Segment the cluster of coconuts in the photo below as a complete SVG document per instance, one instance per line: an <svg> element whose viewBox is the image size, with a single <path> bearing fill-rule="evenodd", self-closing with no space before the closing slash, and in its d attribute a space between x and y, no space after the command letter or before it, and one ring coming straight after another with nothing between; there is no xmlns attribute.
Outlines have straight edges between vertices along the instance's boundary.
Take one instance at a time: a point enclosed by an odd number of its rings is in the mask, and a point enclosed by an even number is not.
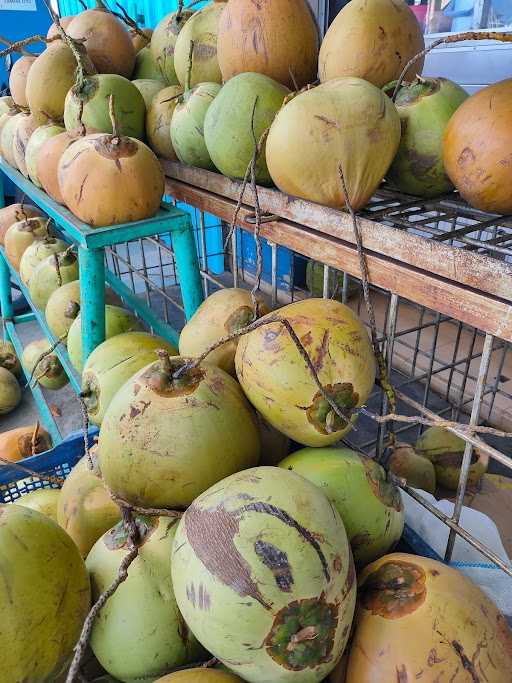
<svg viewBox="0 0 512 683"><path fill-rule="evenodd" d="M58 560L20 578L15 585L21 593L25 579L46 598L18 620L32 636L28 654L9 650L16 631L1 632L2 650L8 652L7 671L23 681L35 658L41 668L37 680L57 680L68 664L73 645L63 632L75 635L89 599L83 577L89 575L93 601L112 584L131 545L116 499L141 508L162 507L184 513L180 517L135 515L140 550L123 583L105 605L93 627L90 644L97 660L114 681L173 683L289 683L373 683L378 680L413 680L428 666L429 675L456 679L459 671L482 672L492 683L506 683L512 664L511 636L504 618L483 592L454 569L426 558L392 552L403 532L404 512L400 492L377 462L336 445L356 419L357 408L365 403L374 383L375 363L366 330L350 309L337 301L311 298L271 312L262 298L256 304L247 290L225 289L210 295L183 329L177 350L164 340L137 330L111 336L92 353L82 371L82 394L92 421L101 427L98 443L74 468L60 491L41 490L0 509L1 527L21 537L25 544L6 544L9 572L22 562L23 549L35 535L49 555L63 535L73 544L60 542ZM52 634L31 627L41 620L66 581L67 602L58 624L51 622ZM281 319L287 321L301 341L340 415L320 392ZM438 467L439 439L425 434L417 448ZM261 326L206 353L211 346L246 326L260 316ZM214 669L185 668L213 656L220 662ZM10 618L8 595L0 583L0 603ZM71 578L56 569L55 562L65 562ZM405 632L411 647L402 647ZM477 647L484 636L487 648Z"/></svg>

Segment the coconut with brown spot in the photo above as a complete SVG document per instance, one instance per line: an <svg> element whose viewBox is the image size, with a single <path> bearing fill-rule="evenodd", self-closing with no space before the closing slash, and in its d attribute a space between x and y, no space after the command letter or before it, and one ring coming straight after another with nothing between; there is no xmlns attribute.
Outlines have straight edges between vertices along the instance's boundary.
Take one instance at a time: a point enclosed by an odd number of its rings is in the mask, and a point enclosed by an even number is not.
<svg viewBox="0 0 512 683"><path fill-rule="evenodd" d="M36 424L5 431L0 434L0 453L2 458L14 462L42 453L48 450L52 447L52 441L48 432Z"/></svg>
<svg viewBox="0 0 512 683"><path fill-rule="evenodd" d="M33 377L33 381L37 383L46 389L54 391L59 390L69 383L69 379L56 353L54 352L49 353L50 345L47 339L43 338L32 342L26 346L22 358L23 365L28 373ZM44 358L40 360L43 354Z"/></svg>
<svg viewBox="0 0 512 683"><path fill-rule="evenodd" d="M38 217L43 217L44 213L41 209L31 204L27 204L15 203L0 209L0 245L4 246L5 235L7 231L13 224L29 218Z"/></svg>
<svg viewBox="0 0 512 683"><path fill-rule="evenodd" d="M78 140L62 154L58 169L59 186L65 203L68 207L79 219L93 227L114 225L147 219L152 217L158 212L164 190L164 177L162 169L154 153L143 143L135 138L119 136L114 125L114 133L89 135ZM142 95L137 91L143 106Z"/></svg>
<svg viewBox="0 0 512 683"><path fill-rule="evenodd" d="M47 516L55 522L57 522L57 508L60 491L56 489L42 488L30 492L24 495L20 498L16 500L16 505L31 509Z"/></svg>
<svg viewBox="0 0 512 683"><path fill-rule="evenodd" d="M423 32L415 15L403 0L353 0L342 8L330 26L322 42L319 57L319 75L322 82L346 76L361 78L380 87L398 78L409 60L423 50L425 46ZM419 59L407 72L406 79L411 80L422 73L424 59Z"/></svg>
<svg viewBox="0 0 512 683"><path fill-rule="evenodd" d="M0 366L8 370L18 378L21 378L22 369L14 347L12 343L8 341L0 341Z"/></svg>
<svg viewBox="0 0 512 683"><path fill-rule="evenodd" d="M356 599L356 580L351 551L343 524L337 511L319 489L301 476L287 470L270 467L259 467L233 475L216 484L193 502L180 521L173 548L172 561L173 584L179 608L189 626L202 644L235 673L248 682L271 681L275 683L320 681L336 666L348 640Z"/></svg>
<svg viewBox="0 0 512 683"><path fill-rule="evenodd" d="M187 626L177 607L172 585L170 556L178 522L177 518L136 516L135 521L139 534L138 556L130 566L128 577L102 609L101 619L96 620L92 630L90 643L95 656L109 674L123 681L137 681L151 683L167 671L203 659L205 653ZM86 563L91 579L93 599L97 599L117 577L120 564L130 548L125 527L122 521L98 540L88 555Z"/></svg>
<svg viewBox="0 0 512 683"><path fill-rule="evenodd" d="M35 241L44 237L48 234L47 219L36 215L35 217L22 220L12 224L5 233L4 242L6 256L14 269L19 271L21 259L26 249Z"/></svg>
<svg viewBox="0 0 512 683"><path fill-rule="evenodd" d="M235 675L226 671L221 671L203 667L190 669L173 673L158 679L155 683L243 683L242 679Z"/></svg>
<svg viewBox="0 0 512 683"><path fill-rule="evenodd" d="M79 275L79 265L77 256L68 250L65 252L52 255L39 263L34 270L30 279L29 290L32 302L39 310L44 311L51 295L55 291L64 284L78 279Z"/></svg>
<svg viewBox="0 0 512 683"><path fill-rule="evenodd" d="M26 150L30 139L32 135L39 126L35 118L31 115L24 115L19 121L16 126L13 141L13 154L16 166L21 173L26 177L28 177L28 172L26 160Z"/></svg>
<svg viewBox="0 0 512 683"><path fill-rule="evenodd" d="M100 477L98 472L90 469L88 459L84 456L73 468L63 485L58 502L57 521L73 540L78 548L82 557L86 557L97 540L105 533L120 521L121 515L119 506L113 502ZM91 454L95 453L92 448Z"/></svg>
<svg viewBox="0 0 512 683"><path fill-rule="evenodd" d="M193 14L193 10L178 10L163 17L155 29L152 36L150 48L154 58L169 84L178 84L174 63L174 54L176 41L181 30L187 21Z"/></svg>
<svg viewBox="0 0 512 683"><path fill-rule="evenodd" d="M181 356L196 357L201 355L221 339L234 333L245 327L259 317L267 314L269 310L261 295L257 295L258 311L255 311L250 291L239 288L225 288L217 291L210 295L201 305L182 330L179 342L179 348ZM207 356L206 361L235 376L235 356L238 343L238 338L217 348Z"/></svg>
<svg viewBox="0 0 512 683"><path fill-rule="evenodd" d="M65 131L51 138L44 143L39 153L37 161L37 175L42 187L50 197L59 203L64 205L64 199L63 199L58 180L58 165L63 154L67 148L79 139L79 135Z"/></svg>
<svg viewBox="0 0 512 683"><path fill-rule="evenodd" d="M26 93L26 87L29 70L36 59L36 55L30 55L22 55L14 64L9 75L9 87L13 101L18 107L27 108L28 104Z"/></svg>
<svg viewBox="0 0 512 683"><path fill-rule="evenodd" d="M466 447L466 441L460 437L440 427L430 427L419 437L415 448L418 454L429 460L435 467L437 484L455 492L458 488L464 454ZM483 476L488 470L489 455L475 447L472 455L468 478L468 485L477 486Z"/></svg>
<svg viewBox="0 0 512 683"><path fill-rule="evenodd" d="M375 361L368 335L362 323L348 307L336 301L321 299L309 299L293 303L280 309L277 314L272 313L261 319L269 322L239 339L235 360L237 376L244 392L256 408L271 425L294 440L307 446L329 446L339 441L355 421L354 410L366 402L375 381ZM349 420L349 424L335 412L320 391L304 359L286 328L280 322L272 322L276 317L287 319L311 360L323 387L336 405Z"/></svg>
<svg viewBox="0 0 512 683"><path fill-rule="evenodd" d="M177 77L181 85L185 88L189 76L191 43L193 42L192 63L190 74L190 88L204 82L212 82L221 84L223 80L217 56L217 36L219 29L219 23L227 3L218 2L209 4L200 10L194 13L181 30L176 41L174 53L174 64Z"/></svg>
<svg viewBox="0 0 512 683"><path fill-rule="evenodd" d="M0 649L2 653L2 677L4 681L24 681L29 682L58 681L68 668L85 619L90 608L90 585L86 567L73 541L52 519L38 512L18 505L0 505L0 546L2 550L2 580L0 584L0 608L2 616L2 628L0 634Z"/></svg>
<svg viewBox="0 0 512 683"><path fill-rule="evenodd" d="M264 0L258 4L247 0L229 0L220 21L218 47L218 58L224 81L242 72L254 72L264 74L290 88L298 89L316 80L320 37L317 25L310 6L306 0Z"/></svg>
<svg viewBox="0 0 512 683"><path fill-rule="evenodd" d="M393 449L388 462L388 468L394 475L405 480L409 486L435 494L436 488L436 472L431 461L416 451L410 444L398 443Z"/></svg>
<svg viewBox="0 0 512 683"><path fill-rule="evenodd" d="M401 132L400 118L391 100L379 89L362 79L346 77L330 81L296 96L278 112L271 126L266 145L266 161L272 179L281 192L335 208L344 207L345 198L339 173L341 164L350 202L355 210L364 207L374 194L387 172L399 147Z"/></svg>
<svg viewBox="0 0 512 683"><path fill-rule="evenodd" d="M261 452L257 425L252 411L236 381L221 369L209 364L189 369L190 358L170 357L162 351L160 359L137 373L123 386L110 403L102 423L99 440L100 466L105 481L112 491L122 498L134 504L153 507L184 508L210 486L224 477L257 464Z"/></svg>
<svg viewBox="0 0 512 683"><path fill-rule="evenodd" d="M388 479L385 471L378 463L347 448L307 448L295 452L280 463L280 467L293 471L309 480L322 490L339 512L345 527L357 566L364 566L393 550L400 539L404 528L404 509L399 489Z"/></svg>
<svg viewBox="0 0 512 683"><path fill-rule="evenodd" d="M178 159L171 140L170 127L173 114L178 103L178 98L183 94L183 90L181 86L169 86L159 91L153 99L146 115L146 132L148 143L151 148L157 156L165 159L177 161Z"/></svg>
<svg viewBox="0 0 512 683"><path fill-rule="evenodd" d="M85 39L84 46L98 73L107 74L118 74L127 78L131 77L135 62L135 50L129 33L122 22L109 10L101 0L96 0L96 8L79 13L67 27L67 32L70 37L76 39Z"/></svg>
<svg viewBox="0 0 512 683"><path fill-rule="evenodd" d="M463 683L508 683L512 669L512 636L505 618L483 591L460 572L437 561L419 556L398 553L383 557L364 569L359 578L358 605L349 659L346 683L373 683L379 681L407 683L417 681L459 681ZM411 645L404 648L404 641Z"/></svg>
<svg viewBox="0 0 512 683"><path fill-rule="evenodd" d="M31 136L26 147L25 158L27 172L30 179L37 187L42 187L37 171L38 159L44 144L50 139L65 132L65 128L60 125L50 123L36 129Z"/></svg>
<svg viewBox="0 0 512 683"><path fill-rule="evenodd" d="M0 367L0 415L5 415L10 413L16 409L21 402L22 394L20 386L15 376L8 370L3 367Z"/></svg>

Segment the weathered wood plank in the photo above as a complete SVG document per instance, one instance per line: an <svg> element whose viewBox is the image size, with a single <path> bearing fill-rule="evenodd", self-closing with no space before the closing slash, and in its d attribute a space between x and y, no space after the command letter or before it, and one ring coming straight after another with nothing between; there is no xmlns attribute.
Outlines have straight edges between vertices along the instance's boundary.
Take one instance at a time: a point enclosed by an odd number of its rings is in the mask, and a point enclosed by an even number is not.
<svg viewBox="0 0 512 683"><path fill-rule="evenodd" d="M506 302L472 288L442 278L432 273L423 272L409 265L365 248L371 283L419 304L440 312L505 340L512 341L512 305ZM360 277L359 259L355 245L287 220L282 220L262 224L260 233L264 238L335 268L343 270L356 277ZM166 190L168 194L201 210L213 214L226 221L231 221L236 201L167 177ZM244 220L252 211L252 207L243 205L240 214L239 226L252 232L255 227Z"/></svg>
<svg viewBox="0 0 512 683"><path fill-rule="evenodd" d="M450 246L435 240L431 240L361 217L359 221L364 244L370 250L455 282L474 288L512 302L512 265L477 253ZM276 189L259 188L259 200L263 212L269 213L338 238L355 245L351 218L347 213L285 195ZM232 200L237 200L241 189L241 183L227 178L219 174L171 162L164 162L163 167L167 176ZM247 187L244 200L247 205L254 206L253 190Z"/></svg>

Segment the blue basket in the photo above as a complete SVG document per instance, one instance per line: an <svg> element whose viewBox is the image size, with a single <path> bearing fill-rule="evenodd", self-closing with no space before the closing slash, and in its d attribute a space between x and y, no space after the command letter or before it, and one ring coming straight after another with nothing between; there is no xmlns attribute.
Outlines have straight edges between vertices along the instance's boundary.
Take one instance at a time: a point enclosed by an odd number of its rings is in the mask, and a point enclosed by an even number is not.
<svg viewBox="0 0 512 683"><path fill-rule="evenodd" d="M72 434L56 447L44 453L22 460L19 464L35 472L63 479L67 477L74 466L84 455L84 446L83 435L77 432ZM42 480L32 476L15 466L2 466L0 468L0 503L12 503L27 493L42 488L60 488L57 484ZM89 444L92 445L94 438L98 433L98 429L90 429L89 434Z"/></svg>

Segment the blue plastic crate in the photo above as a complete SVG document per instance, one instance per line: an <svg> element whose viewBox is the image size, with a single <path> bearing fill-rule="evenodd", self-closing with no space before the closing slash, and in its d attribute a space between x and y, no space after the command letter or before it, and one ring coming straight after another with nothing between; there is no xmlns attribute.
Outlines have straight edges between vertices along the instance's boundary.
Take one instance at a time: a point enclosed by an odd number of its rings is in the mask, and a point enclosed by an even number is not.
<svg viewBox="0 0 512 683"><path fill-rule="evenodd" d="M84 442L82 433L76 432L50 451L23 460L19 463L32 471L64 479L68 476L71 470L84 454ZM55 484L33 477L16 467L2 466L0 468L0 503L12 503L27 493L42 488L60 488ZM89 442L91 446L98 431L95 427L89 431Z"/></svg>

